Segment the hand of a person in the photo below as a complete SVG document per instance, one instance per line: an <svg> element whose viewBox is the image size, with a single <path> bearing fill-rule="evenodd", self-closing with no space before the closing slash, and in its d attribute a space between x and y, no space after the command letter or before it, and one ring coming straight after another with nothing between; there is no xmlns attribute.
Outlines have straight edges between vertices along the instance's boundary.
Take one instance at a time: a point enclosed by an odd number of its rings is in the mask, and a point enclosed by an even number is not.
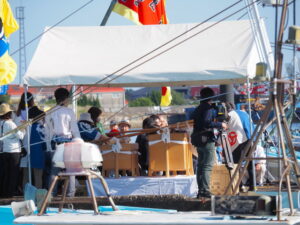
<svg viewBox="0 0 300 225"><path fill-rule="evenodd" d="M256 172L257 170L258 172L261 168L261 164L259 163L255 165Z"/></svg>
<svg viewBox="0 0 300 225"><path fill-rule="evenodd" d="M111 139L112 138L105 135L101 135L100 139L99 139L102 143L107 144L111 144L109 143L110 141Z"/></svg>
<svg viewBox="0 0 300 225"><path fill-rule="evenodd" d="M222 127L225 131L226 129L227 131L228 127L227 123L222 123Z"/></svg>

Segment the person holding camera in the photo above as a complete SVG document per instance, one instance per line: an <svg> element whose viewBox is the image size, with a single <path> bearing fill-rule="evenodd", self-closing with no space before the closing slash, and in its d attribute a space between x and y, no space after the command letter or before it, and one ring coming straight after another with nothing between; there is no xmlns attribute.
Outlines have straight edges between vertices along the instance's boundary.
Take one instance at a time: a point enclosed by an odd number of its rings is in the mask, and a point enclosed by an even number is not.
<svg viewBox="0 0 300 225"><path fill-rule="evenodd" d="M194 120L194 128L191 137L192 144L197 147L198 157L197 173L196 173L198 188L198 193L197 198L204 197L209 197L211 196L209 184L210 184L210 178L212 169L215 159L215 147L216 137L214 133L214 128L221 129L227 129L227 123L215 121L216 117L215 110L212 105L212 98L214 95L214 91L208 87L204 87L200 92L201 101L200 105L196 108L192 115L192 119Z"/></svg>

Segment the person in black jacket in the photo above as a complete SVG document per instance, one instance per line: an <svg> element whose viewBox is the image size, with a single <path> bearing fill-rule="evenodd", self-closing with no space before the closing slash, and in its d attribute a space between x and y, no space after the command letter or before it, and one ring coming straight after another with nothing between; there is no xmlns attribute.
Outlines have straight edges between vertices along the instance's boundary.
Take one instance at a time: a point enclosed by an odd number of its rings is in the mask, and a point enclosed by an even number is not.
<svg viewBox="0 0 300 225"><path fill-rule="evenodd" d="M137 136L136 143L138 143L139 148L138 149L139 154L138 159L139 164L140 168L140 172L141 176L146 176L148 175L149 157L149 145L148 136L145 132L145 134L141 134ZM143 120L142 128L145 129L154 128L158 127L156 125L155 119L151 117L148 117Z"/></svg>
<svg viewBox="0 0 300 225"><path fill-rule="evenodd" d="M209 188L210 178L215 156L215 146L216 138L213 130L214 128L221 129L227 129L227 124L225 123L215 121L215 111L212 105L212 101L211 99L214 95L214 91L208 87L204 87L200 92L201 102L199 106L195 110L192 115L192 119L194 120L194 128L192 136L192 142L197 148L198 155L198 159L197 174L196 174L198 186L198 193L197 197L210 197L211 195ZM199 134L196 137L197 144L193 143L193 134ZM197 141L201 140L200 143Z"/></svg>

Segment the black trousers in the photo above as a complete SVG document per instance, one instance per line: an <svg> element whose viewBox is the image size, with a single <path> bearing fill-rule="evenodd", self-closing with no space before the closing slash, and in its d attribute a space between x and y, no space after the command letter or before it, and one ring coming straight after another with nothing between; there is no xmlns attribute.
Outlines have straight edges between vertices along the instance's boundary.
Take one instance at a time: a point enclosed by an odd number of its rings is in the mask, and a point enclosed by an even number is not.
<svg viewBox="0 0 300 225"><path fill-rule="evenodd" d="M233 159L234 163L238 163L241 157L248 142L248 140L238 146L233 152L232 155L233 155ZM248 183L251 189L252 187L253 189L254 184L253 183L253 174L252 165L252 161L249 161L249 164L247 169L249 176ZM248 157L247 155L246 157Z"/></svg>
<svg viewBox="0 0 300 225"><path fill-rule="evenodd" d="M245 142L239 145L232 153L234 163L237 164L239 161L243 152L244 152L244 149L248 142L249 141L245 141Z"/></svg>
<svg viewBox="0 0 300 225"><path fill-rule="evenodd" d="M17 187L19 176L19 169L20 163L21 153L1 153L0 156L0 193L1 197L12 197L17 191Z"/></svg>

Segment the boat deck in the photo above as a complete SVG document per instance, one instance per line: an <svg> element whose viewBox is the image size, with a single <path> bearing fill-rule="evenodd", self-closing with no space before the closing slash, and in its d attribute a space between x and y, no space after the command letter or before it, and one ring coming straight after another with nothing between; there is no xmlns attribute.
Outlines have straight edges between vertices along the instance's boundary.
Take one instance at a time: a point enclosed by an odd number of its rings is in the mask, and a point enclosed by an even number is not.
<svg viewBox="0 0 300 225"><path fill-rule="evenodd" d="M210 212L164 212L118 211L115 212L103 212L98 215L94 215L90 213L67 213L49 214L41 216L36 216L36 215L20 217L14 220L14 223L19 224L51 225L80 225L133 225L186 225L207 224L211 225L230 224L274 224L272 223L281 224L300 224L300 212L297 212L297 215L292 217L283 212L283 221L275 221L277 217L255 217L233 218L229 216L211 216Z"/></svg>

